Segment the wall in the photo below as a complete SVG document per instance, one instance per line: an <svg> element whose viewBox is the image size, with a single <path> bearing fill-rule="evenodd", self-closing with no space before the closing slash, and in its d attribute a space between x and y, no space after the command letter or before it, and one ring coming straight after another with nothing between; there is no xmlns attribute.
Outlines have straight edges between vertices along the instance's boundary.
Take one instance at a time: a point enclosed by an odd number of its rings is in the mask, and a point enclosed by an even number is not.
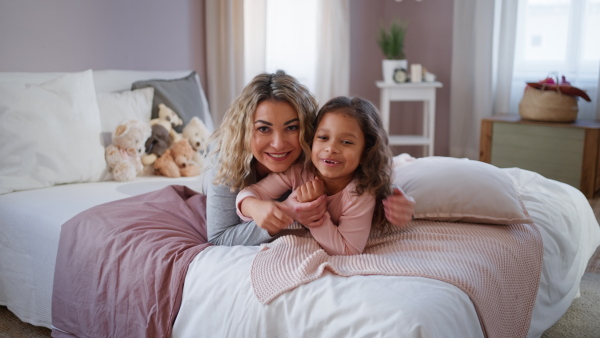
<svg viewBox="0 0 600 338"><path fill-rule="evenodd" d="M28 0L0 0L0 71L80 71L88 69L177 70L193 69L197 70L205 88L206 78L204 71L204 0L54 0L50 1Z"/></svg>
<svg viewBox="0 0 600 338"><path fill-rule="evenodd" d="M436 115L435 156L448 156L449 148L450 72L451 74L453 0L404 0L400 1L390 0L350 0L351 44L351 59L350 94L363 96L379 107L379 90L374 83L382 80L381 61L384 57L376 43L380 24L388 25L392 19L397 18L408 21L408 28L405 45L408 63L419 63L437 76L437 80L444 85L436 91ZM421 120L422 104L417 102L394 102L391 108L390 133L419 134L422 127ZM394 147L394 153L407 152L414 156L422 156L422 147Z"/></svg>
<svg viewBox="0 0 600 338"><path fill-rule="evenodd" d="M54 0L50 1L28 0L0 0L0 71L79 71L91 68L96 69L171 70L194 69L198 71L206 91L204 20L204 0ZM405 49L409 63L420 63L435 74L444 87L437 90L435 155L448 156L449 122L449 104L452 33L453 0L350 0L351 38L351 95L363 96L379 106L379 94L375 82L381 79L381 62L383 56L376 42L379 27L397 17L408 20L409 24ZM416 102L400 103L392 103L391 133L415 133L421 130L421 104ZM421 147L394 147L394 153L407 152L415 156L422 156Z"/></svg>

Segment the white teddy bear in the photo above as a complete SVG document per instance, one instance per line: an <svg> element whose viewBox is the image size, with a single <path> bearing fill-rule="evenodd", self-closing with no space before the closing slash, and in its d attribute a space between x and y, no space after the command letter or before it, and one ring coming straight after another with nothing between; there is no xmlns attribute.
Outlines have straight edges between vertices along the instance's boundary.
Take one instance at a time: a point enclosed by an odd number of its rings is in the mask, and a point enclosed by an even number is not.
<svg viewBox="0 0 600 338"><path fill-rule="evenodd" d="M117 126L112 136L112 144L107 147L105 151L105 155L106 161L111 170L115 180L120 182L131 181L144 169L141 160L141 156L145 150L145 143L152 133L149 125L138 120L126 120Z"/></svg>
<svg viewBox="0 0 600 338"><path fill-rule="evenodd" d="M204 124L201 119L197 117L193 117L184 128L182 132L183 138L188 140L195 152L192 160L197 166L202 166L203 159L208 146L209 140L211 134L207 127Z"/></svg>

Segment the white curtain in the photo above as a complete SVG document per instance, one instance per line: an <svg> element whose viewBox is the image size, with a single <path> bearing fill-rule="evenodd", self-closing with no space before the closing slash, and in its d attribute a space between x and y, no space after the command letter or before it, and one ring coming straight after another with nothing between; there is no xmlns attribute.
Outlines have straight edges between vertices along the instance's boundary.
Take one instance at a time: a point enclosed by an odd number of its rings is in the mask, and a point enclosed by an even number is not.
<svg viewBox="0 0 600 338"><path fill-rule="evenodd" d="M481 118L492 115L493 99L492 93L494 86L494 56L493 52L494 40L494 2L477 0L455 0L454 5L453 44L451 78L450 117L450 157L466 157L472 159L478 159L479 155L478 142Z"/></svg>
<svg viewBox="0 0 600 338"><path fill-rule="evenodd" d="M350 43L349 0L330 0L326 1L319 1L318 12L318 24L317 57L314 92L320 105L324 104L329 99L336 96L349 94L350 62Z"/></svg>
<svg viewBox="0 0 600 338"><path fill-rule="evenodd" d="M295 0L250 0L245 3L244 15L245 21L245 44L253 48L246 48L244 58L245 82L261 72L272 72L278 69L283 69L297 78L312 91L321 105L336 95L349 95L350 51L349 0L334 0L307 2L300 3ZM292 10L283 13L284 8L306 11L304 15L317 19L308 20ZM276 22L270 20L269 13L275 16ZM269 54L270 47L276 49L276 53ZM317 26L303 28L302 24ZM297 36L298 32L302 32L303 36ZM311 46L303 45L309 43L315 44Z"/></svg>
<svg viewBox="0 0 600 338"><path fill-rule="evenodd" d="M216 128L220 125L222 118L232 101L242 90L244 83L244 22L243 18L244 0L223 0L213 1L206 1L205 17L206 21L207 81L208 100Z"/></svg>

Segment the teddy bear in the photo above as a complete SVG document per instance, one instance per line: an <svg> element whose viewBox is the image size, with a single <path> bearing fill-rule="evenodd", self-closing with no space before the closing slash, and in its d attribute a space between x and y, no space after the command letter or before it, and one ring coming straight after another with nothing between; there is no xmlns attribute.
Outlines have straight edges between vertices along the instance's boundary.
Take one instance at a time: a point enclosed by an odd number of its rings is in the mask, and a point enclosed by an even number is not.
<svg viewBox="0 0 600 338"><path fill-rule="evenodd" d="M177 113L161 102L158 106L158 118L150 119L150 125L160 124L168 131L171 139L171 145L181 139L181 135L175 131L174 127L178 126L183 125L183 121L177 114Z"/></svg>
<svg viewBox="0 0 600 338"><path fill-rule="evenodd" d="M198 165L194 164L191 160L195 152L189 143L186 139L181 139L164 152L154 163L154 167L157 173L164 176L176 178L183 176L195 176L200 174L201 169Z"/></svg>
<svg viewBox="0 0 600 338"><path fill-rule="evenodd" d="M210 135L210 132L201 119L195 116L189 121L182 131L182 135L184 139L188 140L193 149L194 149L195 153L192 159L195 164L201 167L208 144Z"/></svg>
<svg viewBox="0 0 600 338"><path fill-rule="evenodd" d="M151 134L150 126L146 123L136 120L126 120L117 125L112 136L112 143L105 149L105 159L113 175L114 180L121 182L130 181L134 179L144 169L141 160L141 156L145 150L145 142Z"/></svg>
<svg viewBox="0 0 600 338"><path fill-rule="evenodd" d="M162 124L158 123L151 126L151 133L150 137L146 140L145 145L145 153L142 155L141 160L144 166L149 166L153 164L156 160L159 157L169 148L171 142L169 132Z"/></svg>

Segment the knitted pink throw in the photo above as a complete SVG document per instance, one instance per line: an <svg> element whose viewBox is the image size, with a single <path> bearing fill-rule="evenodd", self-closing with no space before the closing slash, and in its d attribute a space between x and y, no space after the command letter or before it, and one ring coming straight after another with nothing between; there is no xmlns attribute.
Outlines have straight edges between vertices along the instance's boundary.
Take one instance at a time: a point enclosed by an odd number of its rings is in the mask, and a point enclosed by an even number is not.
<svg viewBox="0 0 600 338"><path fill-rule="evenodd" d="M475 306L484 334L488 337L525 337L528 331L541 273L543 249L541 236L536 226L531 224L491 225L426 221L413 221L408 229L369 240L363 254L348 256L328 256L311 236L284 236L264 246L254 259L251 271L251 279L255 294L262 303L266 304L285 292L319 278L325 269L342 276L366 275L415 276L435 279L455 285L468 295Z"/></svg>

